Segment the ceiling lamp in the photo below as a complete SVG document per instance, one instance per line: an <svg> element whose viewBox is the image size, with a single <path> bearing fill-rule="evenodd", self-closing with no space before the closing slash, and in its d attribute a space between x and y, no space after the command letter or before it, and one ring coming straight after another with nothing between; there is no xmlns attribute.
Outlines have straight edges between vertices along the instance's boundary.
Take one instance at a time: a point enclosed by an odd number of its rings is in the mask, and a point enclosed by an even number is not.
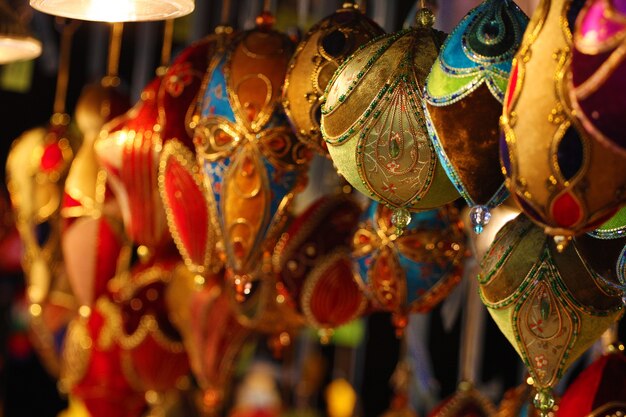
<svg viewBox="0 0 626 417"><path fill-rule="evenodd" d="M4 0L0 0L0 64L6 64L12 62L31 59L38 57L41 53L42 48L40 42L32 36L27 28L22 23L17 14Z"/></svg>
<svg viewBox="0 0 626 417"><path fill-rule="evenodd" d="M30 6L42 12L68 18L92 21L117 22L164 20L180 17L191 13L194 9L194 0L30 0Z"/></svg>

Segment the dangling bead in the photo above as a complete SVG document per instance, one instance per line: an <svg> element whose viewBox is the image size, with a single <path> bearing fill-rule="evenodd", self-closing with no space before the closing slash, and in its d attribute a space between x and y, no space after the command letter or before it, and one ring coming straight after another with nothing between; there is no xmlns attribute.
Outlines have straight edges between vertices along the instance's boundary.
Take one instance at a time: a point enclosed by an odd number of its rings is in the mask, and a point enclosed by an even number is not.
<svg viewBox="0 0 626 417"><path fill-rule="evenodd" d="M553 237L553 239L556 245L556 248L559 253L562 253L567 247L572 238L570 237L572 236L566 236L558 235Z"/></svg>
<svg viewBox="0 0 626 417"><path fill-rule="evenodd" d="M411 220L411 213L405 208L398 208L394 209L391 217L391 222L397 229L397 235L401 235L403 231L409 224Z"/></svg>
<svg viewBox="0 0 626 417"><path fill-rule="evenodd" d="M471 208L470 213L470 220L472 224L474 232L478 234L482 233L485 227L489 222L491 218L491 214L489 208L483 205L476 205Z"/></svg>
<svg viewBox="0 0 626 417"><path fill-rule="evenodd" d="M533 400L533 404L536 409L540 410L542 417L547 417L555 404L555 400L551 390L547 389L539 390L535 396Z"/></svg>

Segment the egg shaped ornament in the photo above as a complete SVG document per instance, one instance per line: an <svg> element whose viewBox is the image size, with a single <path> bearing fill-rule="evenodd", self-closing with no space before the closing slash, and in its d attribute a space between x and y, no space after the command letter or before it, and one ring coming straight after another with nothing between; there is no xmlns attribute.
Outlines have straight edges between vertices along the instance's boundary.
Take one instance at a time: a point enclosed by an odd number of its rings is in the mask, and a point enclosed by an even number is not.
<svg viewBox="0 0 626 417"><path fill-rule="evenodd" d="M251 282L261 277L264 264L269 273L272 265L262 262L264 249L271 250L285 219L286 211L296 191L306 180L305 173L309 158L309 151L295 136L287 121L280 103L282 85L294 46L287 36L271 28L271 15L264 13L258 20L257 28L237 34L225 49L213 57L207 72L194 139L197 155L207 186L212 218L224 248L229 281L235 285L239 301L252 294Z"/></svg>
<svg viewBox="0 0 626 417"><path fill-rule="evenodd" d="M393 211L382 204L372 203L368 211L363 218L353 238L353 257L358 273L357 278L362 287L376 307L393 313L392 319L400 334L408 322L407 314L411 312L428 312L447 296L460 281L462 275L461 266L465 257L466 239L457 209L449 205L438 209L411 214L409 225L402 234L398 234L398 228L392 224Z"/></svg>
<svg viewBox="0 0 626 417"><path fill-rule="evenodd" d="M458 197L458 193L446 175L428 135L422 104L422 87L447 35L433 29L434 16L430 10L423 8L417 13L416 27L378 38L362 47L341 65L328 84L322 109L321 129L330 155L338 170L355 188L369 197L394 209L394 224L402 230L411 219L410 211L431 209L442 206Z"/></svg>
<svg viewBox="0 0 626 417"><path fill-rule="evenodd" d="M551 389L555 386L567 368L596 341L608 327L623 315L623 307L619 291L596 273L592 271L578 253L575 242L559 251L556 243L528 218L521 215L505 225L499 232L481 263L481 271L479 278L481 298L495 322L519 354L533 379L537 393L533 403L546 415L555 403Z"/></svg>
<svg viewBox="0 0 626 417"><path fill-rule="evenodd" d="M186 267L177 255L165 255L153 260L133 265L129 271L118 275L110 286L114 288L113 297L117 313L112 316L118 329L116 338L121 348L122 371L135 390L144 392L151 391L162 394L175 390L179 381L189 373L189 362L180 333L171 321L166 296L168 285L188 273Z"/></svg>
<svg viewBox="0 0 626 417"><path fill-rule="evenodd" d="M275 270L279 275L282 302L290 303L306 320L309 325L317 328L322 342L329 342L334 328L345 324L358 317L365 309L367 302L356 281L354 268L350 255L351 243L362 209L354 197L347 195L326 196L313 203L306 211L299 215L282 235L275 248L272 260Z"/></svg>
<svg viewBox="0 0 626 417"><path fill-rule="evenodd" d="M545 232L556 237L562 247L571 236L594 230L613 216L626 197L623 191L626 184L626 166L623 155L612 151L591 138L574 116L567 89L567 74L572 55L572 45L569 19L576 16L582 1L557 0L541 2L535 11L514 61L501 119L503 134L501 142L501 160L507 186L522 209L531 219L544 227Z"/></svg>
<svg viewBox="0 0 626 417"><path fill-rule="evenodd" d="M228 294L224 289L224 279L223 274L208 274L200 283L194 274L188 274L185 279L177 279L169 286L166 298L170 311L170 317L181 333L190 362L192 372L202 392L202 408L211 415L219 412L228 400L237 362L246 345L255 341L255 336L252 330L241 325L231 307L231 301Z"/></svg>
<svg viewBox="0 0 626 417"><path fill-rule="evenodd" d="M98 161L107 172L107 180L120 206L126 233L132 241L147 248L153 253L167 245L171 239L168 229L165 212L158 189L158 173L160 157L164 143L175 139L192 148L192 130L189 126L192 120L196 97L201 86L208 58L217 46L217 38L209 37L185 49L172 63L165 73L151 81L142 92L140 101L126 113L110 122L105 126L95 146Z"/></svg>
<svg viewBox="0 0 626 417"><path fill-rule="evenodd" d="M63 358L60 378L58 384L60 390L70 396L70 411L75 403L79 403L91 417L107 417L113 415L123 417L139 417L144 415L147 407L144 392L135 390L124 374L120 348L115 336L119 331L118 311L114 303L104 295L94 302L89 315L76 316L69 325L63 349Z"/></svg>
<svg viewBox="0 0 626 417"><path fill-rule="evenodd" d="M326 145L320 133L321 109L323 94L332 76L342 62L361 46L384 33L383 29L365 15L354 2L345 2L341 8L312 27L300 43L291 59L285 81L282 104L298 138L309 147L320 154L327 155Z"/></svg>
<svg viewBox="0 0 626 417"><path fill-rule="evenodd" d="M45 367L53 375L58 375L61 346L66 328L77 307L69 285L60 245L61 221L60 213L64 184L69 167L80 144L81 136L66 114L56 113L46 127L39 127L26 131L14 141L8 154L6 167L7 185L14 214L15 224L23 245L21 261L26 283L26 293L29 304L30 319L29 323L31 340Z"/></svg>
<svg viewBox="0 0 626 417"><path fill-rule="evenodd" d="M65 184L61 212L62 219L61 243L68 279L78 302L82 305L91 306L98 297L105 293L108 280L115 275L118 258L123 246L123 229L118 206L112 193L106 184L106 171L98 164L94 148L94 143L105 123L127 111L129 107L128 98L116 87L120 81L115 77L105 77L100 82L87 85L83 90L78 100L75 113L76 125L83 134L83 142L71 164Z"/></svg>
<svg viewBox="0 0 626 417"><path fill-rule="evenodd" d="M499 162L499 120L513 57L519 46L528 21L527 17L513 1L485 0L462 20L447 39L426 81L423 100L428 130L442 165L455 187L471 208L470 219L475 232L480 234L491 217L490 210L501 203L508 196Z"/></svg>
<svg viewBox="0 0 626 417"><path fill-rule="evenodd" d="M626 68L625 55L623 51L626 40L626 3L622 0L598 1L589 1L578 17L574 34L570 83L570 97L577 116L591 137L626 157L626 136L621 128L624 114L626 83L623 78Z"/></svg>

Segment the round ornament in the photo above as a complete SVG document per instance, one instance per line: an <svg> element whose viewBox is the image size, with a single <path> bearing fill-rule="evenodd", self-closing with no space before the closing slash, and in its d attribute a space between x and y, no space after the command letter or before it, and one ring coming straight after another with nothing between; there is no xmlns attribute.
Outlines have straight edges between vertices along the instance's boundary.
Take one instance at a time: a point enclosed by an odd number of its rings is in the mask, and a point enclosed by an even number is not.
<svg viewBox="0 0 626 417"><path fill-rule="evenodd" d="M482 272L479 276L480 294L493 319L521 357L533 379L537 393L533 402L545 415L555 403L551 391L567 368L601 335L604 330L621 317L623 310L619 292L588 268L584 260L579 256L574 243L559 252L554 241L547 236L525 216L520 215L502 228L481 263Z"/></svg>
<svg viewBox="0 0 626 417"><path fill-rule="evenodd" d="M427 9L420 9L416 27L380 37L362 47L341 65L328 84L322 109L321 129L330 154L339 172L360 192L394 209L396 224L402 229L409 218L408 211L431 209L441 206L457 198L458 194L438 160L427 132L422 105L422 88L446 35L433 29L434 15Z"/></svg>
<svg viewBox="0 0 626 417"><path fill-rule="evenodd" d="M353 238L353 258L357 268L359 282L374 304L383 310L392 312L394 323L400 333L406 325L408 312L427 312L436 306L461 280L461 262L465 256L465 247L466 239L457 209L451 206L446 206L440 209L411 214L411 219L404 233L399 236L397 227L392 224L392 210L378 203L372 203Z"/></svg>
<svg viewBox="0 0 626 417"><path fill-rule="evenodd" d="M327 154L326 145L321 136L320 129L322 97L330 79L341 63L359 47L376 37L384 33L383 29L365 15L355 3L345 2L341 8L312 27L300 43L291 59L285 80L282 103L299 139L312 149L322 154Z"/></svg>
<svg viewBox="0 0 626 417"><path fill-rule="evenodd" d="M626 156L626 137L622 128L626 100L623 93L626 89L625 73L626 69L626 54L624 45L626 41L626 2L622 0L598 0L588 2L578 17L574 34L571 68L571 78L570 97L577 116L590 136L619 153Z"/></svg>
<svg viewBox="0 0 626 417"><path fill-rule="evenodd" d="M513 1L485 0L465 17L446 40L425 84L424 97L425 114L429 133L441 162L450 179L472 210L470 217L475 233L481 233L490 218L490 209L500 204L508 196L499 162L499 119L513 56L519 47L528 19Z"/></svg>
<svg viewBox="0 0 626 417"><path fill-rule="evenodd" d="M541 2L535 11L513 64L501 121L503 132L501 143L501 160L507 186L522 209L532 220L544 227L546 233L556 236L563 243L565 238L593 230L609 219L626 199L626 166L623 155L613 152L589 136L574 116L567 88L566 76L572 56L572 45L569 19L575 15L581 5L581 1L557 0Z"/></svg>

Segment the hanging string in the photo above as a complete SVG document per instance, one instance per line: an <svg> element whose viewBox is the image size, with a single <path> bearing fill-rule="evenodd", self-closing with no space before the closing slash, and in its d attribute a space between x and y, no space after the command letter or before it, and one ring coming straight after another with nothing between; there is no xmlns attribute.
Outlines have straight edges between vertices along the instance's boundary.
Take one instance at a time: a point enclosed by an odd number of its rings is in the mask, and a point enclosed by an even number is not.
<svg viewBox="0 0 626 417"><path fill-rule="evenodd" d="M170 63L173 41L174 21L173 19L167 19L164 24L164 28L163 43L161 51L161 58L160 65L165 68Z"/></svg>
<svg viewBox="0 0 626 417"><path fill-rule="evenodd" d="M123 32L123 23L113 23L111 26L108 57L107 72L105 79L102 81L105 83L109 83L112 85L119 83L118 75L119 71L119 65L121 49L121 45Z"/></svg>
<svg viewBox="0 0 626 417"><path fill-rule="evenodd" d="M61 32L61 36L59 61L56 88L53 109L53 120L65 114L65 110L69 78L69 70L71 53L72 39L75 31L78 26L78 21L63 21L59 20L59 25L62 27Z"/></svg>
<svg viewBox="0 0 626 417"><path fill-rule="evenodd" d="M426 8L426 4L425 0L420 0L420 8Z"/></svg>
<svg viewBox="0 0 626 417"><path fill-rule="evenodd" d="M476 383L477 371L480 363L481 341L480 337L484 319L483 316L484 312L482 304L478 295L478 283L476 279L468 279L466 282L466 301L463 316L463 327L461 335L460 370L459 380L462 382ZM471 261L468 272L466 278L474 276L478 272L479 264L475 261Z"/></svg>
<svg viewBox="0 0 626 417"><path fill-rule="evenodd" d="M225 26L229 26L231 7L231 1L229 0L224 0L222 3L223 5L221 10L221 14L220 25Z"/></svg>
<svg viewBox="0 0 626 417"><path fill-rule="evenodd" d="M367 9L367 0L357 0L359 1L355 1L355 2L360 10L364 13L366 13Z"/></svg>
<svg viewBox="0 0 626 417"><path fill-rule="evenodd" d="M263 3L263 10L261 11L267 12L271 12L271 0L264 0Z"/></svg>

